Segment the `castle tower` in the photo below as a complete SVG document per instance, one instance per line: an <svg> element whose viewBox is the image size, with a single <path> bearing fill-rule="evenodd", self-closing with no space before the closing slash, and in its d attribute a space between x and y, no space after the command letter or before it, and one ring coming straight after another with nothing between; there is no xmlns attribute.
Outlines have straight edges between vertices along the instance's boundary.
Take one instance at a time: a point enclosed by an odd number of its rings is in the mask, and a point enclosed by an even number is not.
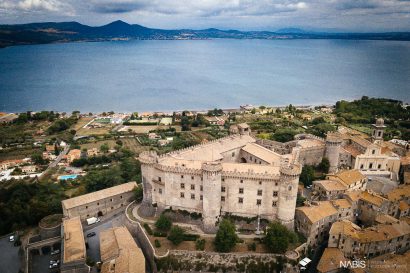
<svg viewBox="0 0 410 273"><path fill-rule="evenodd" d="M339 165L339 158L342 141L339 137L334 134L331 134L329 132L326 138L325 157L328 159L330 164L329 173L333 173L337 172Z"/></svg>
<svg viewBox="0 0 410 273"><path fill-rule="evenodd" d="M141 206L141 211L142 216L147 216L145 217L153 216L155 212L155 208L152 206L153 202L152 195L152 181L154 178L154 172L155 174L154 166L158 160L158 154L154 151L145 151L140 154L138 158L141 164L141 173L143 189L143 200Z"/></svg>
<svg viewBox="0 0 410 273"><path fill-rule="evenodd" d="M372 134L372 138L373 142L378 141L382 141L383 139L384 130L386 126L384 125L384 121L382 118L378 118L376 121L376 124L372 124L373 129Z"/></svg>
<svg viewBox="0 0 410 273"><path fill-rule="evenodd" d="M279 193L277 217L280 222L289 229L293 229L294 225L294 218L296 206L297 193L298 189L299 177L301 173L301 164L285 164L280 167L280 191Z"/></svg>
<svg viewBox="0 0 410 273"><path fill-rule="evenodd" d="M202 164L203 178L203 230L207 233L215 233L217 230L216 223L219 219L221 207L221 183L222 165L217 162L207 162Z"/></svg>

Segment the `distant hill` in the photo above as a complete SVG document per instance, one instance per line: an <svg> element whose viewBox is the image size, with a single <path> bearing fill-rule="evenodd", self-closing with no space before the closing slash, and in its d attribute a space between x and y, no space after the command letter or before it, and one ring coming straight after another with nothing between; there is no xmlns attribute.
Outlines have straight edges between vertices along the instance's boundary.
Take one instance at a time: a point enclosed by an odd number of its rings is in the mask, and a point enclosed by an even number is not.
<svg viewBox="0 0 410 273"><path fill-rule="evenodd" d="M410 32L368 33L327 33L311 32L296 28L286 28L275 31L251 31L223 30L212 28L200 30L185 29L173 30L154 29L145 27L137 24L131 24L121 21L115 21L106 25L97 27L93 27L81 24L77 22L63 22L59 23L51 22L11 25L0 25L0 47L19 45L84 41L102 41L120 39L147 39L154 40L177 39L205 39L220 38L243 39L344 39L367 40L387 40L410 41Z"/></svg>

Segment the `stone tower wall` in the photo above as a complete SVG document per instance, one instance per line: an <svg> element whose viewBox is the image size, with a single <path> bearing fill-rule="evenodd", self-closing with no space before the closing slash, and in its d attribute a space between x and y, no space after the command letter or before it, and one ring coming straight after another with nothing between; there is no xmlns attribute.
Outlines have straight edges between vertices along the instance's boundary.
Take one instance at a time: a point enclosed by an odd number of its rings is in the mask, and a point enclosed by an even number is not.
<svg viewBox="0 0 410 273"><path fill-rule="evenodd" d="M343 142L339 139L327 139L326 142L325 157L328 158L330 166L329 171L329 173L333 173L337 172L339 165L339 160L341 148L341 143Z"/></svg>
<svg viewBox="0 0 410 273"><path fill-rule="evenodd" d="M221 207L221 189L222 167L221 163L203 163L202 167L203 173L203 228L205 232L210 233L215 233L217 230L216 223L219 219Z"/></svg>
<svg viewBox="0 0 410 273"><path fill-rule="evenodd" d="M288 166L281 166L280 175L280 181L281 179L280 187L278 205L278 212L277 217L279 221L289 229L293 229L294 225L294 219L296 204L297 194L298 188L299 178L301 171L301 166L295 165L290 165Z"/></svg>

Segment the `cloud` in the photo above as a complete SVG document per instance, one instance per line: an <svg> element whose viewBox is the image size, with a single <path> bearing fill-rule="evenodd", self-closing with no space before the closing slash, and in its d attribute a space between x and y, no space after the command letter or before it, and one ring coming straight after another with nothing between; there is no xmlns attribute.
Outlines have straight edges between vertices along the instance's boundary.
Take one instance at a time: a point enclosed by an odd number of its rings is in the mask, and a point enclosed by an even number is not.
<svg viewBox="0 0 410 273"><path fill-rule="evenodd" d="M91 10L98 13L125 13L134 11L138 10L142 10L146 8L150 5L150 1L120 0L116 1L110 0L91 0L89 6L90 10Z"/></svg>
<svg viewBox="0 0 410 273"><path fill-rule="evenodd" d="M74 10L71 6L66 3L61 2L57 0L4 0L0 0L0 9L17 12L20 11L26 13L35 12L33 13L44 12L58 12L65 15L73 14Z"/></svg>
<svg viewBox="0 0 410 273"><path fill-rule="evenodd" d="M361 9L373 9L377 8L381 6L381 4L379 1L369 0L344 0L340 1L337 1L336 6L337 9L342 10Z"/></svg>

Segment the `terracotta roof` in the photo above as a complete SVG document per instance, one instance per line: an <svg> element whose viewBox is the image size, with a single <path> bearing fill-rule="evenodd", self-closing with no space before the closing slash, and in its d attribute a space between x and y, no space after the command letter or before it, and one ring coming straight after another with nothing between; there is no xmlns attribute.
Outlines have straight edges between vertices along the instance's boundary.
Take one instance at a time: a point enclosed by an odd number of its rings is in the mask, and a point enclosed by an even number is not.
<svg viewBox="0 0 410 273"><path fill-rule="evenodd" d="M323 253L317 266L317 270L321 273L323 273L333 271L340 269L340 262L343 261L347 261L350 259L345 258L342 252L337 248L326 248Z"/></svg>
<svg viewBox="0 0 410 273"><path fill-rule="evenodd" d="M65 209L69 209L100 200L108 197L113 196L131 191L137 186L136 182L127 182L129 183L122 184L102 190L90 193L76 197L68 199L62 201L62 204Z"/></svg>
<svg viewBox="0 0 410 273"><path fill-rule="evenodd" d="M102 273L145 273L145 259L141 250L137 245L126 227L115 227L102 231L100 234L100 247L101 259L103 262Z"/></svg>
<svg viewBox="0 0 410 273"><path fill-rule="evenodd" d="M63 246L64 244L63 263L67 263L86 259L86 250L84 236L82 227L80 217L75 217L70 219L65 219L63 222L64 231L63 238L64 241Z"/></svg>
<svg viewBox="0 0 410 273"><path fill-rule="evenodd" d="M410 197L410 185L403 185L391 191L387 194L387 199L391 201L395 201L403 199L405 197Z"/></svg>
<svg viewBox="0 0 410 273"><path fill-rule="evenodd" d="M388 201L388 200L374 193L371 193L367 191L362 191L360 195L360 199L372 204L373 204L379 207L384 203L382 202Z"/></svg>
<svg viewBox="0 0 410 273"><path fill-rule="evenodd" d="M242 149L242 150L262 160L271 164L272 163L280 161L280 155L264 147L254 143L250 143L246 144Z"/></svg>
<svg viewBox="0 0 410 273"><path fill-rule="evenodd" d="M318 184L322 186L326 191L342 191L347 189L347 187L340 182L339 181L329 180L320 180L316 181L313 181L313 184Z"/></svg>
<svg viewBox="0 0 410 273"><path fill-rule="evenodd" d="M366 269L353 269L353 273L360 273L364 272L369 273L402 273L410 271L410 251L409 251L402 255L392 254L387 254L371 259L366 262Z"/></svg>
<svg viewBox="0 0 410 273"><path fill-rule="evenodd" d="M385 224L398 222L399 220L396 218L387 214L383 214L378 214L375 218L375 222L379 223L380 224Z"/></svg>
<svg viewBox="0 0 410 273"><path fill-rule="evenodd" d="M408 209L409 209L410 205L408 204L404 201L400 201L399 204L399 208L402 212Z"/></svg>
<svg viewBox="0 0 410 273"><path fill-rule="evenodd" d="M346 220L341 220L343 221L340 221L333 223L329 232L329 235L332 235L343 234L356 239L356 240L359 239L358 232L361 230L360 227L350 221Z"/></svg>
<svg viewBox="0 0 410 273"><path fill-rule="evenodd" d="M337 208L341 208L343 209L350 208L352 205L348 200L344 199L339 199L331 201L333 205Z"/></svg>
<svg viewBox="0 0 410 273"><path fill-rule="evenodd" d="M298 207L296 210L300 211L309 219L311 223L314 223L320 220L335 214L339 212L335 209L335 208L330 201L322 201L324 202L319 202L319 205L317 205Z"/></svg>
<svg viewBox="0 0 410 273"><path fill-rule="evenodd" d="M351 170L347 170L339 172L333 175L328 175L329 178L335 178L347 185L349 185L348 186L366 178L359 170L353 169Z"/></svg>
<svg viewBox="0 0 410 273"><path fill-rule="evenodd" d="M356 157L361 154L362 154L359 150L352 145L346 145L348 146L344 146L343 149L354 157Z"/></svg>
<svg viewBox="0 0 410 273"><path fill-rule="evenodd" d="M360 145L361 146L366 148L372 144L371 142L367 140L360 136L352 135L351 134L350 138L352 141Z"/></svg>

